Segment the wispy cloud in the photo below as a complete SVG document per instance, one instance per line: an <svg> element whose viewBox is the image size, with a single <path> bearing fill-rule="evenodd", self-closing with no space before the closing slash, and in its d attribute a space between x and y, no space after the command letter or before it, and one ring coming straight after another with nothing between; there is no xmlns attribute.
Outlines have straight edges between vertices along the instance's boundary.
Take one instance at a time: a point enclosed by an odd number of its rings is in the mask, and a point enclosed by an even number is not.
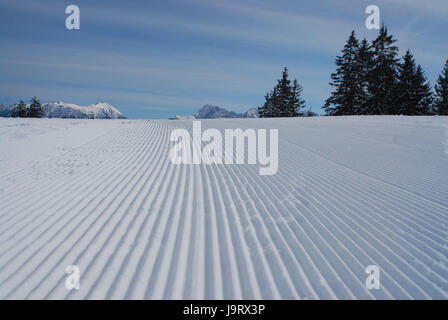
<svg viewBox="0 0 448 320"><path fill-rule="evenodd" d="M292 1L288 0L266 1L246 0L242 1L168 0L161 2L134 1L126 5L120 1L77 1L81 11L81 30L73 32L64 29L65 7L70 1L48 1L0 0L0 39L2 46L0 53L0 99L13 100L36 91L45 99L59 99L81 104L87 101L105 100L128 110L133 116L164 117L170 112L189 114L205 103L214 103L240 111L261 104L264 93L272 87L283 66L287 64L293 77L297 77L304 86L306 100L315 110L322 105L330 90L328 83L330 74L334 69L334 57L338 54L351 30L355 29L360 37L372 39L377 33L364 28L365 8L371 1ZM440 17L448 8L446 1L436 0L425 2L392 0L376 2L381 9L383 19L403 50L411 48L431 79L435 79L447 56L447 22Z"/></svg>

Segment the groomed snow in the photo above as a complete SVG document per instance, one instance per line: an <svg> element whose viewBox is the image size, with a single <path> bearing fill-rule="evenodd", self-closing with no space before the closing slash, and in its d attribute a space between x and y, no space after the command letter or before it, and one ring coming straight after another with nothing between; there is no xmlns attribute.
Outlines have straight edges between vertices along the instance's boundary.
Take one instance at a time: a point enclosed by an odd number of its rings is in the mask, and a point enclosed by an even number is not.
<svg viewBox="0 0 448 320"><path fill-rule="evenodd" d="M202 128L279 128L279 165L277 175L260 177L257 165L172 165L169 159L171 131L176 128L192 128L192 121L20 119L0 119L0 299L119 299L124 298L143 299L177 298L244 299L448 299L448 117L320 117L292 119L234 119L202 120ZM65 285L67 265L78 265L81 272L81 290L68 290ZM368 290L365 285L368 265L378 265L380 272L380 290Z"/></svg>

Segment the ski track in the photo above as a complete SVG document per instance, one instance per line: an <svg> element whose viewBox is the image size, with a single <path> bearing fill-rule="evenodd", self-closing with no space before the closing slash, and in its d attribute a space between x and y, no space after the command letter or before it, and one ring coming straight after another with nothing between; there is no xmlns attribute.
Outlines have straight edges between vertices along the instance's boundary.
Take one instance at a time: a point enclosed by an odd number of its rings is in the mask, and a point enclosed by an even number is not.
<svg viewBox="0 0 448 320"><path fill-rule="evenodd" d="M259 176L259 165L172 165L169 159L171 130L178 128L192 129L192 120L138 120L103 123L95 136L90 126L89 137L73 142L67 137L67 148L39 159L33 162L28 159L19 159L0 172L0 299L357 299L448 299L448 120L442 117L341 117L336 118L280 119L238 119L202 120L202 129L253 128L279 128L279 170L274 176ZM67 290L65 268L69 265L78 265L81 272L81 290ZM367 290L365 268L376 264L381 270L381 290ZM0 120L15 130L28 130L26 125L15 126L11 121L32 121L32 129L36 131L40 124L32 120ZM6 145L0 140L0 153L5 153L18 131L10 134ZM78 121L60 122L62 128L79 125ZM26 138L16 142L26 148ZM42 129L47 139L51 134Z"/></svg>

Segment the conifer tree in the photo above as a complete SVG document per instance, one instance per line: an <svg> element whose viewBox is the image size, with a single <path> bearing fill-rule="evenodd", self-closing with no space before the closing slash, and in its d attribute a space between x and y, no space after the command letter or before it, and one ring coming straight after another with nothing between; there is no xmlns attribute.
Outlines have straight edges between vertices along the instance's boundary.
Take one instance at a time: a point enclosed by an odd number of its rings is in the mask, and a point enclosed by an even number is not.
<svg viewBox="0 0 448 320"><path fill-rule="evenodd" d="M372 67L368 75L368 85L369 101L366 107L366 114L392 114L394 110L393 104L395 101L394 95L396 79L397 60L398 48L393 44L397 41L390 35L388 35L387 28L383 25L380 30L377 38L373 41L371 46L372 52Z"/></svg>
<svg viewBox="0 0 448 320"><path fill-rule="evenodd" d="M435 91L435 97L433 107L435 112L440 115L448 115L448 59L445 64L442 72L439 76L437 81L434 87Z"/></svg>
<svg viewBox="0 0 448 320"><path fill-rule="evenodd" d="M369 84L368 77L372 67L372 55L371 48L368 41L364 38L360 43L357 58L357 74L358 78L357 83L358 87L356 108L354 114L359 115L367 114L367 110L370 97L368 91Z"/></svg>
<svg viewBox="0 0 448 320"><path fill-rule="evenodd" d="M11 113L11 117L19 117L23 118L28 116L27 107L24 101L20 99L19 103L17 103Z"/></svg>
<svg viewBox="0 0 448 320"><path fill-rule="evenodd" d="M328 115L351 115L356 113L359 108L362 92L360 82L361 76L360 72L362 71L359 65L359 43L353 30L342 51L342 55L336 57L336 72L331 74L331 80L330 84L334 89L330 97L325 101L324 109Z"/></svg>
<svg viewBox="0 0 448 320"><path fill-rule="evenodd" d="M271 101L271 94L269 93L268 92L265 96L265 102L263 106L259 107L258 108L258 115L260 118L264 118L269 117L269 111L272 110Z"/></svg>
<svg viewBox="0 0 448 320"><path fill-rule="evenodd" d="M278 95L277 106L278 112L275 114L279 117L286 117L290 116L290 111L289 109L292 102L292 96L291 81L289 80L288 71L287 67L285 67L282 74L282 78L279 81L277 87L278 91Z"/></svg>
<svg viewBox="0 0 448 320"><path fill-rule="evenodd" d="M422 115L429 114L431 105L432 95L430 86L425 77L422 69L420 65L416 66L413 56L408 49L406 53L403 57L403 62L398 65L397 77L395 89L395 102L391 110L391 114L414 115Z"/></svg>
<svg viewBox="0 0 448 320"><path fill-rule="evenodd" d="M259 117L291 117L300 116L301 114L300 110L304 107L305 102L301 97L303 89L295 78L292 85L288 75L288 69L285 67L283 71L282 77L272 91L265 96L265 102L263 106L258 108Z"/></svg>
<svg viewBox="0 0 448 320"><path fill-rule="evenodd" d="M271 92L268 92L265 97L265 102L263 106L258 108L258 114L260 118L266 118L273 117L274 115L274 100L277 98L273 97L277 95L276 88Z"/></svg>
<svg viewBox="0 0 448 320"><path fill-rule="evenodd" d="M302 96L303 90L302 86L298 83L297 79L294 79L292 87L292 92L290 104L288 112L288 116L290 117L303 116L303 112L301 110L305 108L305 100L301 98Z"/></svg>
<svg viewBox="0 0 448 320"><path fill-rule="evenodd" d="M397 80L395 91L395 95L396 99L391 109L391 114L399 114L408 115L412 114L416 111L417 105L416 96L417 92L417 88L415 87L416 77L416 68L415 61L409 49L403 57L403 62L398 65Z"/></svg>
<svg viewBox="0 0 448 320"><path fill-rule="evenodd" d="M433 95L431 90L431 86L425 75L421 65L417 65L416 74L414 80L414 86L416 89L416 107L414 115L426 115L430 114L431 110L431 106L433 99Z"/></svg>
<svg viewBox="0 0 448 320"><path fill-rule="evenodd" d="M42 117L42 107L40 101L35 97L34 97L31 99L31 103L29 108L28 117L34 118L38 118Z"/></svg>
<svg viewBox="0 0 448 320"><path fill-rule="evenodd" d="M270 100L271 107L270 111L268 113L270 117L279 117L281 113L281 102L279 90L278 86L275 86L273 90L271 96L271 102Z"/></svg>

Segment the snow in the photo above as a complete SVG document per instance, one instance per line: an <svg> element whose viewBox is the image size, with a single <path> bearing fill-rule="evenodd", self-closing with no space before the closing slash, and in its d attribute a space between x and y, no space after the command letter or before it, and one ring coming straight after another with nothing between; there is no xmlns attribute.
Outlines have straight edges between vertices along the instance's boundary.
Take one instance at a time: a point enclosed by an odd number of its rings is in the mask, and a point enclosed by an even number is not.
<svg viewBox="0 0 448 320"><path fill-rule="evenodd" d="M244 112L242 117L245 118L257 118L258 116L258 108L252 108L250 109L245 112Z"/></svg>
<svg viewBox="0 0 448 320"><path fill-rule="evenodd" d="M74 104L70 104L62 102L51 102L42 105L43 117L46 118L65 118L88 119L125 119L124 115L108 103L102 102L86 106L81 106ZM14 108L14 104L10 106L3 104L0 107L0 117L8 117Z"/></svg>
<svg viewBox="0 0 448 320"><path fill-rule="evenodd" d="M172 165L169 159L171 130L178 128L192 129L192 120L122 120L0 119L0 290L0 299L179 299L183 298L200 299L448 299L448 117L331 117L272 119L235 119L201 120L203 129L254 128L279 128L279 165L277 175L261 177L255 165ZM80 290L67 290L65 268L70 265L80 266ZM365 284L368 265L378 265L381 273L379 290L368 290Z"/></svg>
<svg viewBox="0 0 448 320"><path fill-rule="evenodd" d="M28 167L36 165L40 162L44 162L48 159L76 149L86 143L112 130L116 127L120 125L121 121L96 120L60 119L22 119L6 118L0 120L0 166L2 173L7 172L13 172L23 167Z"/></svg>
<svg viewBox="0 0 448 320"><path fill-rule="evenodd" d="M84 106L80 106L73 104L68 104L61 102L51 102L42 106L43 112L43 117L54 118L78 118L101 119L123 119L124 117L119 111L112 106L107 103L103 102L97 103L92 105Z"/></svg>
<svg viewBox="0 0 448 320"><path fill-rule="evenodd" d="M252 108L247 111L243 113L236 113L232 111L228 111L227 109L212 105L207 104L200 109L196 112L194 117L197 119L207 119L230 118L254 118L258 117L258 112L257 108Z"/></svg>

